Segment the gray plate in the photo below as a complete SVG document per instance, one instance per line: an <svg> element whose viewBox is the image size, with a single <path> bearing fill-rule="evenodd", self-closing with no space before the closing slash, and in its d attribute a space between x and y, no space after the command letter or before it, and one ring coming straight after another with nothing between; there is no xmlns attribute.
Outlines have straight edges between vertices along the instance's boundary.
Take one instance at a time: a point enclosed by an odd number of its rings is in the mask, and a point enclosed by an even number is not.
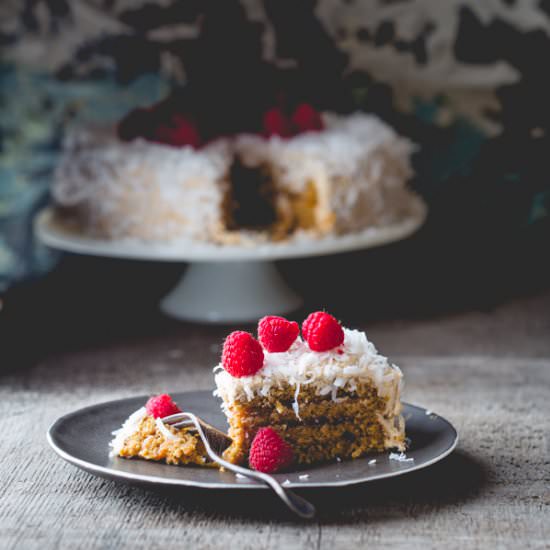
<svg viewBox="0 0 550 550"><path fill-rule="evenodd" d="M109 443L112 438L111 432L119 427L126 418L145 403L147 396L140 396L86 407L64 416L57 420L48 431L48 441L55 451L67 461L93 474L115 480L160 486L191 486L216 489L265 489L265 485L244 479L236 478L234 474L213 469L190 466L176 466L139 460L109 457ZM401 462L389 459L389 453L375 454L356 460L320 465L275 475L281 482L289 480L288 487L303 488L334 487L351 485L399 475L427 467L450 454L457 444L458 436L453 426L445 419L416 406L404 404L404 413L407 423L407 437L412 441L406 455L415 461ZM209 391L172 394L174 398L184 408L193 412L219 429L227 431L227 424L218 402ZM374 457L377 463L368 465ZM307 473L307 478L299 479Z"/></svg>

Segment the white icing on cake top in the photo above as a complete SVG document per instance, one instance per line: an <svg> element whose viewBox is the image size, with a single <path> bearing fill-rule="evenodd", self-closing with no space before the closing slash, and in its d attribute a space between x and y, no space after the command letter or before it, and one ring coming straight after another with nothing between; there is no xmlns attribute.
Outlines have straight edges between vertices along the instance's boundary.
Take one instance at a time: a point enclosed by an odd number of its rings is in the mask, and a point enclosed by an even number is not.
<svg viewBox="0 0 550 550"><path fill-rule="evenodd" d="M257 396L266 396L274 388L289 384L299 389L309 385L315 388L319 395L332 394L335 400L338 388L353 391L360 382L371 382L376 388L380 397L388 397L387 414L399 413L399 397L402 375L398 367L389 363L386 357L379 354L364 332L344 328L344 346L325 352L313 352L299 337L287 352L271 353L265 351L264 366L259 372L252 376L238 378L232 376L219 365L215 369L216 393L227 403L234 401L248 401Z"/></svg>

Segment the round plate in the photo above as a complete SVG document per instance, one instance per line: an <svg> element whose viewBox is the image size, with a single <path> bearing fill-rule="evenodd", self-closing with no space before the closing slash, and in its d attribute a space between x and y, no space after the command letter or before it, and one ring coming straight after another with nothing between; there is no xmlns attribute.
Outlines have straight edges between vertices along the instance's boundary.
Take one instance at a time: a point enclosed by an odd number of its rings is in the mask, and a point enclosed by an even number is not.
<svg viewBox="0 0 550 550"><path fill-rule="evenodd" d="M218 262L256 260L271 260L322 255L363 249L383 245L406 238L416 231L424 222L427 212L427 207L419 197L413 196L409 208L409 215L398 223L381 227L372 227L357 233L319 238L296 238L290 241L275 243L262 243L255 245L220 245L192 240L178 240L165 243L143 241L135 239L105 240L91 238L68 228L59 223L52 208L47 208L38 215L35 222L35 232L42 242L51 247L64 251L101 256L146 260L189 262L210 261Z"/></svg>
<svg viewBox="0 0 550 550"><path fill-rule="evenodd" d="M93 474L115 480L162 486L190 486L219 489L266 489L264 485L251 480L238 478L231 472L221 472L216 469L191 466L176 466L136 459L110 458L109 453L109 443L112 438L111 432L119 427L127 417L145 403L147 396L140 396L86 407L62 417L55 422L48 431L48 441L56 452L67 461ZM407 436L412 442L405 456L415 460L404 462L389 459L389 453L375 454L359 459L312 466L291 472L274 475L286 486L297 488L311 488L345 486L399 475L426 467L444 458L455 448L458 438L457 432L448 421L419 407L405 404L404 408ZM227 431L227 423L217 400L209 391L172 394L176 401L219 429ZM377 463L368 465L374 457Z"/></svg>

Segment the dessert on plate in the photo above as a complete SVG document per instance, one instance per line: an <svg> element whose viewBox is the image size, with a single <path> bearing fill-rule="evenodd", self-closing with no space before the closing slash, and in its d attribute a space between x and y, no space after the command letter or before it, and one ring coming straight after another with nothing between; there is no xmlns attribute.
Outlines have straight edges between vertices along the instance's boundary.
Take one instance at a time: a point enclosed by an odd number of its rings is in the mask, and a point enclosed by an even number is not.
<svg viewBox="0 0 550 550"><path fill-rule="evenodd" d="M342 328L335 318L324 312L317 312L310 315L301 326L303 339L298 336L298 325L278 317L266 317L259 322L259 341L246 332L233 332L225 341L222 363L215 369L216 393L221 399L230 426L228 434L234 441L223 456L231 462L242 463L246 461L252 443L259 429L267 427L275 430L293 450L294 462L301 464L357 458L369 453L392 449L405 450L405 437L400 398L402 375L401 370L379 354L363 332Z"/></svg>
<svg viewBox="0 0 550 550"><path fill-rule="evenodd" d="M356 232L367 228L385 226L424 212L423 202L406 186L412 174L410 162L412 144L375 116L359 113L344 115L316 111L310 104L301 103L289 114L277 106L265 112L257 131L201 138L199 125L190 116L172 112L167 121L154 125L154 109L141 109L120 124L118 133L112 128L90 128L75 130L66 137L62 156L56 171L52 192L58 220L84 234L103 239L133 239L168 243L183 239L233 244L279 241L298 237L315 238Z"/></svg>
<svg viewBox="0 0 550 550"><path fill-rule="evenodd" d="M210 464L203 444L198 435L187 428L176 429L163 423L160 419L181 411L169 395L163 394L150 398L145 405L130 415L121 428L113 432L114 438L111 442L111 455L127 458L137 457L149 460L163 461L169 464L194 464L204 466Z"/></svg>
<svg viewBox="0 0 550 550"><path fill-rule="evenodd" d="M259 321L257 339L246 331L233 331L224 342L221 362L214 370L216 391L229 424L228 436L233 440L222 456L228 461L237 464L247 464L259 471L274 472L291 466L359 458L369 453L391 450L405 451L405 426L401 411L402 372L379 353L363 332L342 327L334 317L324 312L314 312L302 324L302 338L298 324L276 316L267 316ZM163 423L162 418L180 411L168 395L150 398L145 407L132 414L115 436L111 446L114 455L164 461L175 464L209 464L202 443L196 434L186 428L176 429Z"/></svg>

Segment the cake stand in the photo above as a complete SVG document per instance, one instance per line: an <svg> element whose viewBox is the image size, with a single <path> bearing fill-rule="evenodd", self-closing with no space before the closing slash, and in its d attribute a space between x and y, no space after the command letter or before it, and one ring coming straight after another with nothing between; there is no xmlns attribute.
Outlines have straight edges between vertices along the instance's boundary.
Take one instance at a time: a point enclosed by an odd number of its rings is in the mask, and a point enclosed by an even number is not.
<svg viewBox="0 0 550 550"><path fill-rule="evenodd" d="M220 245L181 240L168 244L129 240L103 240L90 238L65 227L56 220L53 209L47 208L38 215L35 221L35 232L39 239L49 247L68 252L108 257L153 261L188 262L189 266L175 288L161 300L160 307L164 313L181 320L211 323L237 323L252 322L267 314L284 314L299 309L303 300L289 288L276 269L273 262L277 260L334 254L385 245L408 237L422 225L428 210L420 198L414 197L408 210L409 214L396 224L371 228L352 234L315 239L297 237L290 242L247 245Z"/></svg>

